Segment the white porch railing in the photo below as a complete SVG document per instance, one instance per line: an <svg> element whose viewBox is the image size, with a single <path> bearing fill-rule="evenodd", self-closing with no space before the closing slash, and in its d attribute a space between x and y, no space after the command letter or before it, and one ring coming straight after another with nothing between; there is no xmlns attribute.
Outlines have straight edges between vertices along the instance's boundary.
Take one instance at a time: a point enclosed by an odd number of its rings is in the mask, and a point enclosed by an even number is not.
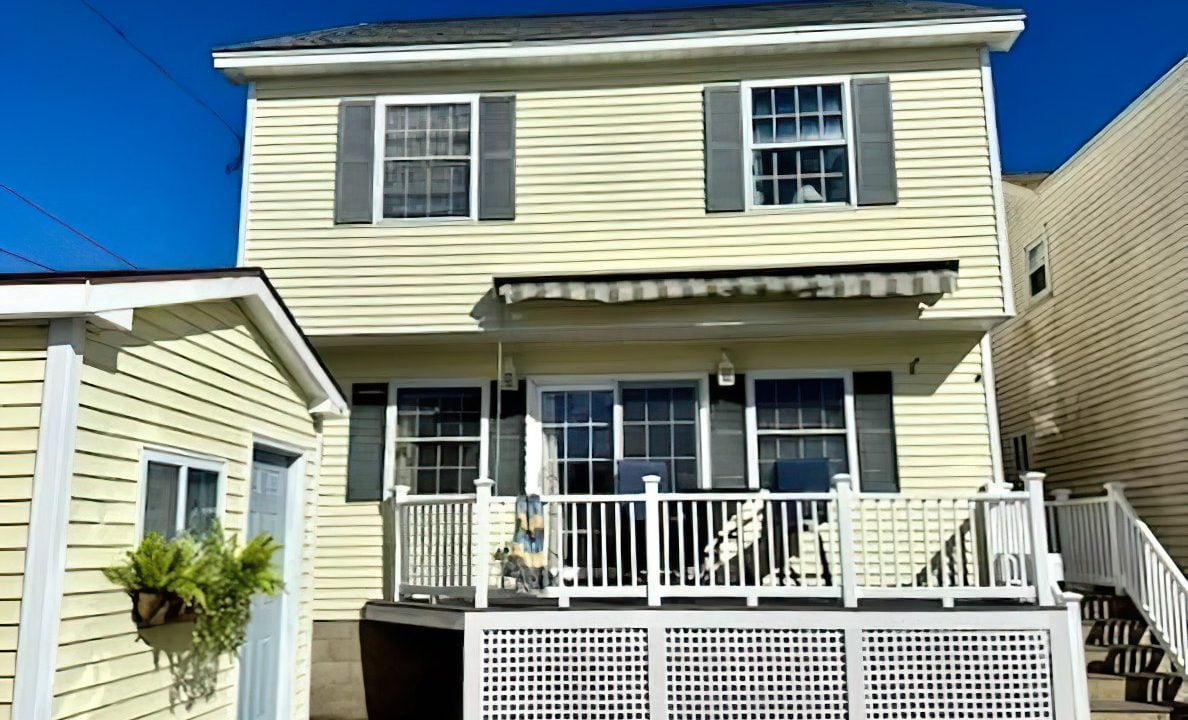
<svg viewBox="0 0 1188 720"><path fill-rule="evenodd" d="M391 502L396 598L420 595L473 598L476 607L486 607L490 593L520 592L557 600L564 607L574 598L637 598L655 606L667 598L741 598L753 606L762 598L833 598L853 607L863 598L909 598L942 600L947 606L960 599L1011 599L1054 605L1048 566L1042 474L1029 475L1025 491L1016 492L997 486L976 494L880 494L853 492L849 475L836 475L832 492L815 494L777 493L767 491L659 493L657 478L645 478L645 492L637 495L548 495L540 497L544 567L532 576L540 585L506 576L496 551L511 544L515 528L515 497L491 497L490 480L479 480L475 495L411 496L401 489Z"/></svg>
<svg viewBox="0 0 1188 720"><path fill-rule="evenodd" d="M1065 580L1075 583L1112 586L1120 593L1125 592L1140 610L1152 631L1168 653L1175 667L1182 672L1188 667L1188 580L1146 524L1137 515L1118 483L1106 483L1106 495L1073 499L1068 490L1056 490L1056 499L1048 503L1050 538L1054 548L1058 548L1063 558Z"/></svg>

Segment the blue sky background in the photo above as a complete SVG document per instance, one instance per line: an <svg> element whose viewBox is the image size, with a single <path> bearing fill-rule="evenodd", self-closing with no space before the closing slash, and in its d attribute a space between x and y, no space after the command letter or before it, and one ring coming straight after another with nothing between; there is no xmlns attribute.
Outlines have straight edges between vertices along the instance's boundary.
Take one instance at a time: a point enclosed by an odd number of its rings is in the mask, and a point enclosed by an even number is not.
<svg viewBox="0 0 1188 720"><path fill-rule="evenodd" d="M142 268L230 266L235 260L240 174L224 170L238 153L237 142L221 123L186 97L77 0L6 2L0 12L0 47L6 48L2 77L6 103L0 114L0 183L12 187ZM1057 166L1188 51L1188 3L1183 0L1021 0L1029 17L1028 28L1012 52L993 56L1004 164L1006 171L1045 170ZM706 0L445 0L432 3L382 2L375 0L206 0L186 3L155 0L91 0L137 43L204 98L237 130L243 127L245 88L231 84L210 67L212 46L294 31L374 20L603 10L707 4ZM0 246L59 270L122 267L119 262L0 190ZM8 257L0 257L0 272L35 271L39 268ZM974 2L1005 7L1012 2Z"/></svg>

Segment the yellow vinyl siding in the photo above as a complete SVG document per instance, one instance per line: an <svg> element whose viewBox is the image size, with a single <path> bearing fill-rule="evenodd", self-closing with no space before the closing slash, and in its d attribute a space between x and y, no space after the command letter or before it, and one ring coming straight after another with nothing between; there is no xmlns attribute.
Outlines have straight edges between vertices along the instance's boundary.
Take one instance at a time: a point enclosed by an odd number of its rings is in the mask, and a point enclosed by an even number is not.
<svg viewBox="0 0 1188 720"><path fill-rule="evenodd" d="M1083 493L1098 492L1103 481L1124 481L1131 501L1181 565L1188 565L1188 521L1183 513L1188 489L1188 171L1188 61L1182 63L1059 170L1036 187L1006 186L1012 266L1019 316L995 332L995 353L1004 443L1010 459L1010 438L1029 432L1033 465L1050 473L1052 485ZM1046 234L1048 244L1050 296L1029 299L1024 249Z"/></svg>
<svg viewBox="0 0 1188 720"><path fill-rule="evenodd" d="M807 55L595 67L260 80L257 87L247 205L246 263L264 267L305 329L312 334L427 333L477 330L469 313L490 288L492 275L656 269L681 269L959 259L959 290L936 305L936 310L989 316L1003 312L981 69L975 48L942 48L858 54ZM706 83L877 72L891 76L899 200L898 206L833 209L803 209L707 214L704 208L702 92ZM472 92L515 92L516 102L517 215L515 221L386 221L380 224L335 226L332 221L338 104L343 97L380 94Z"/></svg>
<svg viewBox="0 0 1188 720"><path fill-rule="evenodd" d="M782 369L891 370L894 374L894 417L902 488L971 491L984 485L993 476L978 333L947 335L916 333L892 337L875 335L797 340L733 340L725 345L739 373ZM384 577L382 517L377 503L346 503L347 420L326 422L315 567L315 620L356 620L364 602L382 597ZM550 343L504 345L521 376L685 372L710 375L722 354L722 343L638 343ZM450 345L396 346L323 350L323 355L346 390L354 382L372 382L393 378L430 379L495 377L496 347L489 344Z"/></svg>
<svg viewBox="0 0 1188 720"><path fill-rule="evenodd" d="M0 570L0 720L10 719L22 591L33 473L35 464L46 355L47 332L45 326L2 326L0 330L0 488Z"/></svg>
<svg viewBox="0 0 1188 720"><path fill-rule="evenodd" d="M141 452L147 447L174 448L223 459L226 469L225 526L236 533L244 529L253 434L307 449L306 552L311 555L316 518L316 433L304 401L267 350L261 336L232 301L136 310L132 332L92 329L88 333L81 388L74 475L72 484L61 629L55 684L54 718L116 719L150 717L235 717L237 668L225 660L218 695L212 702L170 709L168 660L162 655L158 667L152 652L135 638L127 597L103 578L99 570L120 559L136 542ZM312 576L303 562L299 602L293 718L306 717L308 708Z"/></svg>

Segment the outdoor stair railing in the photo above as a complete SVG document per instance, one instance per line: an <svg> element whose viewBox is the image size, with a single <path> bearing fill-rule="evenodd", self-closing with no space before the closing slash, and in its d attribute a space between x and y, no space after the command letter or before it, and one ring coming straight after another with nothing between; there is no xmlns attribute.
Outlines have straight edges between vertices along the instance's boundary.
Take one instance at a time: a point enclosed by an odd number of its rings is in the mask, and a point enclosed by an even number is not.
<svg viewBox="0 0 1188 720"><path fill-rule="evenodd" d="M1126 498L1121 483L1106 483L1106 495L1071 499L1069 490L1055 490L1055 500L1048 502L1050 542L1062 553L1065 581L1079 584L1113 586L1118 593L1128 595L1141 612L1149 627L1166 651L1177 670L1184 673L1188 659L1188 580L1144 521L1140 519Z"/></svg>
<svg viewBox="0 0 1188 720"><path fill-rule="evenodd" d="M742 598L751 606L763 598L827 598L853 608L861 599L898 598L938 600L949 606L960 600L1018 600L1051 607L1056 601L1048 561L1042 474L1032 472L1019 492L997 484L977 493L866 493L853 491L850 475L836 475L830 492L810 494L765 491L661 493L658 477L645 478L645 492L632 495L541 495L535 567L523 561L523 548L514 548L516 497L492 496L490 480L479 479L474 495L415 495L398 487L388 504L394 598L447 597L472 599L475 608L485 608L493 595L530 594L567 606L572 599L634 598L656 607L666 598Z"/></svg>

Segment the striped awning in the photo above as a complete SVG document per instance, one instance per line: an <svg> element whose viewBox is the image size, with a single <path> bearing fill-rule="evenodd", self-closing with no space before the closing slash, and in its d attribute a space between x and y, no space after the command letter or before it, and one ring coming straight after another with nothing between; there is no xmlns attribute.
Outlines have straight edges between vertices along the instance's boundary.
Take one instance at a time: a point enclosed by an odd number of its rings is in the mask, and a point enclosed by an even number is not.
<svg viewBox="0 0 1188 720"><path fill-rule="evenodd" d="M794 298L876 298L938 295L955 291L957 282L957 262L943 262L777 269L712 271L697 273L590 275L511 277L494 279L497 292L508 304L538 299L582 301L612 304L671 299L760 296L780 296Z"/></svg>

